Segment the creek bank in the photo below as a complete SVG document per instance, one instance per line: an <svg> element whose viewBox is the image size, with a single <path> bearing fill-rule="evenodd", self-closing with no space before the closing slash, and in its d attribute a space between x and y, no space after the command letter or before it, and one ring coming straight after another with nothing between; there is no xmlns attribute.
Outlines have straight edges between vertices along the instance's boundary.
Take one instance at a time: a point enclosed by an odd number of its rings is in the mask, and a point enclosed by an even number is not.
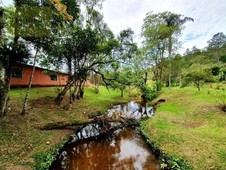
<svg viewBox="0 0 226 170"><path fill-rule="evenodd" d="M108 110L108 118L100 116L81 123L74 122L74 127L76 127L75 136L71 136L69 140L65 143L63 148L68 145L72 143L77 142L77 139L81 139L88 140L87 138L91 138L96 141L98 135L101 136L111 135L119 129L122 129L126 127L136 127L134 126L140 127L140 130L147 144L148 144L156 158L159 160L159 168L164 169L176 169L180 168L185 169L191 169L186 162L182 159L173 156L169 156L162 151L157 146L154 142L147 139L146 133L140 124L138 120L144 120L154 115L153 108L147 106L147 104L141 107L135 102L129 102L128 105L123 105L121 104L113 106L112 108ZM52 154L56 157L59 150L61 154L60 157L66 159L65 153L61 147L57 147L57 151ZM93 129L97 129L101 130L97 133L89 130L93 128L90 127L96 127ZM62 128L68 127L73 125L71 124L63 124L65 126ZM112 124L117 124L113 129L111 126ZM58 123L58 129L63 123ZM81 128L82 129L86 127L89 127L87 128L81 132ZM54 127L49 125L44 128L50 127L52 128ZM55 158L51 160L51 162L56 159ZM86 133L90 131L91 133L88 134ZM162 103L162 99L161 102L155 102L158 103Z"/></svg>
<svg viewBox="0 0 226 170"><path fill-rule="evenodd" d="M109 169L120 168L132 169L134 168L138 169L149 168L157 170L159 167L158 161L155 157L150 151L150 149L140 133L139 126L139 121L149 117L153 114L152 108L146 105L142 106L134 102L130 102L126 105L116 105L108 110L107 118L96 118L96 122L88 124L81 129L75 131L75 135L69 139L69 140L61 150L57 160L53 164L49 169L74 169L72 168L84 169L95 168L100 167Z"/></svg>
<svg viewBox="0 0 226 170"><path fill-rule="evenodd" d="M183 159L176 156L169 155L164 152L156 143L157 142L152 141L149 139L148 138L147 132L146 132L141 123L141 128L140 126L141 132L146 141L149 145L152 151L155 156L159 161L160 167L160 169L169 170L176 170L180 169L187 170L192 170L193 168L188 164L186 160Z"/></svg>
<svg viewBox="0 0 226 170"><path fill-rule="evenodd" d="M188 164L194 169L217 169L222 170L226 168L225 155L225 125L226 119L225 114L218 106L217 98L220 94L221 91L209 88L203 89L200 92L196 89L191 87L183 89L177 88L167 89L163 89L163 91L154 102L160 99L166 99L166 102L161 104L157 109L154 116L146 121L142 122L142 127L147 137L150 141L154 141L156 146L157 146L168 155L174 155L187 161ZM211 94L207 92L211 90Z"/></svg>
<svg viewBox="0 0 226 170"><path fill-rule="evenodd" d="M154 170L158 170L159 168L158 160L156 160L154 155L150 151L150 149L145 141L143 140L139 130L135 127L131 128L132 127L115 130L112 134L100 134L100 135L73 141L69 144L65 145L57 159L50 168L51 170L68 169L116 169L133 169L135 168L139 170L144 169L150 168Z"/></svg>

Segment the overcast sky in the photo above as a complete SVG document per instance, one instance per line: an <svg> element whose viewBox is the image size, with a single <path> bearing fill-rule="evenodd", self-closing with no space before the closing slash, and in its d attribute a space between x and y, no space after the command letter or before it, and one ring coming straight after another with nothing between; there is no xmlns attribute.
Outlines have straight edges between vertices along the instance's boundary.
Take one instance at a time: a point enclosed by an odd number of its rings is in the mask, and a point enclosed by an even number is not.
<svg viewBox="0 0 226 170"><path fill-rule="evenodd" d="M226 0L106 0L103 5L103 11L105 20L114 33L118 34L120 31L129 27L135 32L137 36L136 40L140 41L142 40L138 40L145 16L147 12L153 11L153 13L157 13L165 11L169 11L186 16L191 17L196 21L193 22L188 22L184 25L187 27L183 30L183 34L179 40L183 42L182 48L179 52L184 52L187 48L191 48L195 45L199 48L203 48L207 46L207 41L212 38L213 35L219 32L223 32L226 34Z"/></svg>
<svg viewBox="0 0 226 170"><path fill-rule="evenodd" d="M187 27L183 30L183 34L179 40L183 42L182 48L179 52L184 52L187 48L191 48L195 45L199 48L203 48L207 46L207 41L212 38L213 35L219 32L224 32L226 35L226 4L225 0L105 0L103 6L103 10L104 18L107 23L114 33L117 35L120 31L129 27L135 32L136 36L136 41L140 43L141 42L140 35L141 28L146 14L151 11L157 13L165 11L169 11L186 16L194 18L195 22L188 22L184 25ZM0 3L6 5L12 3L12 0L0 0Z"/></svg>

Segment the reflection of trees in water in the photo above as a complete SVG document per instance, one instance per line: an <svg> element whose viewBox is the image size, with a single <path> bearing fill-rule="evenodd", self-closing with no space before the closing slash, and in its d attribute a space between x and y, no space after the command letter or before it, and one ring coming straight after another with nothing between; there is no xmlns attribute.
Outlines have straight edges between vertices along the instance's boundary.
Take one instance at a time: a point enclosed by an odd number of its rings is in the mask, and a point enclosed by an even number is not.
<svg viewBox="0 0 226 170"><path fill-rule="evenodd" d="M104 124L106 122L97 122L97 124L91 124L86 126L81 130L76 133L76 139L80 139L79 140L69 145L65 146L65 151L61 153L60 158L55 165L55 169L59 169L59 168L68 170L73 169L88 169L110 169L134 169L134 165L136 161L136 158L131 156L119 160L121 144L121 140L131 140L135 137L133 132L129 131L122 131L118 133L114 133L113 135L96 137L101 131L105 126L108 130L110 128ZM114 112L116 117L124 116L128 116L132 118L139 119L149 117L153 115L152 107L148 107L147 103L139 105L135 102L131 102L127 105L118 105L112 109L109 109L109 114L114 120ZM150 169L149 166L145 165L144 169ZM153 162L153 159L149 160ZM156 164L153 165L156 166Z"/></svg>
<svg viewBox="0 0 226 170"><path fill-rule="evenodd" d="M132 133L128 131L123 131L116 134L115 134L111 136L101 136L103 137L85 139L78 141L66 148L66 149L67 150L60 155L64 155L64 157L62 157L61 164L62 169L69 169L67 170L74 169L79 169L77 170L84 169L119 169L117 168L123 169L127 169L133 167L134 161L135 158L131 158L125 159L118 161L118 157L121 150L120 151L121 140L129 139L133 137Z"/></svg>
<svg viewBox="0 0 226 170"><path fill-rule="evenodd" d="M120 141L118 140L110 139L106 139L104 136L103 138L99 140L87 139L80 141L77 142L75 148L74 146L74 151L72 148L68 148L68 155L72 161L68 162L69 166L72 169L110 169L114 168L112 166L115 161L116 163L116 159L115 154L120 152ZM115 142L113 146L112 142ZM73 150L72 152L70 151Z"/></svg>
<svg viewBox="0 0 226 170"><path fill-rule="evenodd" d="M118 118L118 117L122 116L130 118L140 119L150 117L154 114L153 113L152 107L148 106L149 105L145 102L143 102L140 104L130 101L127 105L118 105L114 108L113 109L109 109L109 116Z"/></svg>
<svg viewBox="0 0 226 170"><path fill-rule="evenodd" d="M142 150L138 151L138 153L130 155L125 155L122 153L128 153L127 150L123 149L122 145L126 146L125 145L125 141L135 141L141 148L145 148L145 147L138 136L138 131L124 130L118 130L112 136L102 135L98 137L94 137L80 140L72 144L66 146L64 152L60 155L65 155L61 159L61 165L62 169L72 170L78 169L78 170L82 169L86 170L93 169L98 169L96 170L103 169L109 170L128 169L136 169L138 163L139 163L137 155L142 155L142 160L145 159L148 164L142 165L144 164L138 164L145 169L150 169L149 163L154 162L153 161L153 157L148 156L147 158ZM128 151L134 148L128 147ZM56 166L58 170L60 166ZM156 164L153 165L156 166Z"/></svg>

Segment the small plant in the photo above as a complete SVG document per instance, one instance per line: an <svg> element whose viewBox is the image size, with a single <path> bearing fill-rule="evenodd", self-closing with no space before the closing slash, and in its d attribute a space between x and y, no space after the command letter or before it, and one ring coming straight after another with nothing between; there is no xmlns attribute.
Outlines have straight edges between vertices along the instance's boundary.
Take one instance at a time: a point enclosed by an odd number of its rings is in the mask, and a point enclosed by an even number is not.
<svg viewBox="0 0 226 170"><path fill-rule="evenodd" d="M34 169L37 170L45 170L49 169L49 168L54 160L55 160L55 156L56 156L54 152L52 153L53 152L48 152L46 153L38 153L35 155L35 159L36 165Z"/></svg>
<svg viewBox="0 0 226 170"><path fill-rule="evenodd" d="M167 156L167 155L163 153L161 156L160 163L160 168L163 169L178 170L192 170L192 169L187 163L184 159L179 158L175 156Z"/></svg>
<svg viewBox="0 0 226 170"><path fill-rule="evenodd" d="M63 146L66 141L66 139L64 139L62 143L59 144L54 146L53 148L46 152L40 152L35 155L35 160L36 164L34 168L34 170L48 170L52 163L56 158L59 152L59 151Z"/></svg>

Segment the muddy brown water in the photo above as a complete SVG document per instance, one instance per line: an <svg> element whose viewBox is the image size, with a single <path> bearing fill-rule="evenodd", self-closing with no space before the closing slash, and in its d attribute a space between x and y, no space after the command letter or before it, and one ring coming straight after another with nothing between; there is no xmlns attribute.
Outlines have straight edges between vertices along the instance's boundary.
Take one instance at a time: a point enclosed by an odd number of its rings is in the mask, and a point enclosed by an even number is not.
<svg viewBox="0 0 226 170"><path fill-rule="evenodd" d="M50 169L53 170L117 170L155 170L160 169L158 161L152 153L150 148L143 136L140 133L139 129L135 127L125 128L119 129L115 131L111 134L100 134L101 127L97 124L90 124L82 129L81 131L77 132L75 137L69 140L62 150L57 159L52 165ZM108 110L108 116L113 117L122 116L131 117L139 119L145 116L151 117L153 114L152 108L147 106L148 105L143 106L134 102L131 102L126 105L117 105L112 108Z"/></svg>

